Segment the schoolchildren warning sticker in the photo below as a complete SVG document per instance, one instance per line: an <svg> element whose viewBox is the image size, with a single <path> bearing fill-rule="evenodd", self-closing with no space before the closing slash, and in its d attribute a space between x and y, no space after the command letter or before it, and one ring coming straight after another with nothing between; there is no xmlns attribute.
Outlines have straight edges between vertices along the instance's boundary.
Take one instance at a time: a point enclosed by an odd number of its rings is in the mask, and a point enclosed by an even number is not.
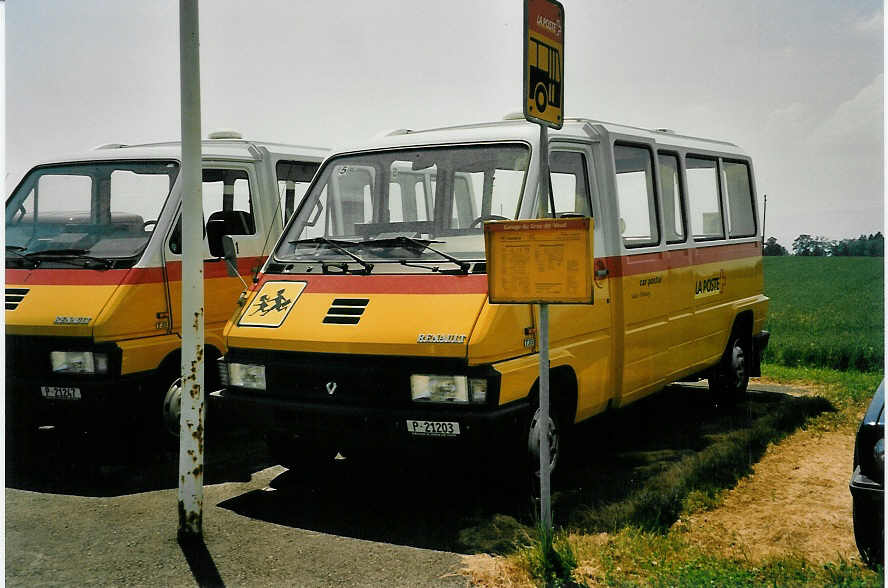
<svg viewBox="0 0 888 588"><path fill-rule="evenodd" d="M306 287L307 282L295 282L269 281L264 284L258 294L244 312L237 325L244 326L269 327L276 328L282 324L294 306L296 301Z"/></svg>

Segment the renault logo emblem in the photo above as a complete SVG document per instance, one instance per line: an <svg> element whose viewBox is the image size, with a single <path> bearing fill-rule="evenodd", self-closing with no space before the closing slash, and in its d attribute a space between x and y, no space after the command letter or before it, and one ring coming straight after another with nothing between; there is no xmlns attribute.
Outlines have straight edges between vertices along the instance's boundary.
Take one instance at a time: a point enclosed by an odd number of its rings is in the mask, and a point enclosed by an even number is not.
<svg viewBox="0 0 888 588"><path fill-rule="evenodd" d="M337 384L335 381L331 381L326 383L326 389L328 393L328 394L332 396L335 392L337 388Z"/></svg>

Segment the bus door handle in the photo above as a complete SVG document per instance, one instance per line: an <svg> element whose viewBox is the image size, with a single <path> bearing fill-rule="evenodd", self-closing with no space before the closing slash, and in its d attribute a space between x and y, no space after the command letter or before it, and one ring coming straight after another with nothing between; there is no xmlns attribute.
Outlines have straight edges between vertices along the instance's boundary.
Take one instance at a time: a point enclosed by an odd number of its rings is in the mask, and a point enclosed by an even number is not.
<svg viewBox="0 0 888 588"><path fill-rule="evenodd" d="M606 266L603 261L599 260L595 264L595 279L602 279L608 276L608 270Z"/></svg>

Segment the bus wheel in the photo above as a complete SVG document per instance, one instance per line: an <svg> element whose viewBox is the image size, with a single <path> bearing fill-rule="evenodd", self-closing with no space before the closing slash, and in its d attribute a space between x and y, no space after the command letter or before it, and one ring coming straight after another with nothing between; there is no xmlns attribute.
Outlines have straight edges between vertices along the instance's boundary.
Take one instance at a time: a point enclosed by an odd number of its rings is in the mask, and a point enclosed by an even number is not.
<svg viewBox="0 0 888 588"><path fill-rule="evenodd" d="M535 491L539 491L540 477L540 435L545 433L549 442L549 466L550 474L554 471L561 453L561 429L558 417L553 407L550 407L550 415L546 424L542 422L540 408L536 409L529 422L527 441L527 450L528 468Z"/></svg>
<svg viewBox="0 0 888 588"><path fill-rule="evenodd" d="M710 391L713 393L715 402L721 405L729 405L739 402L745 397L749 380L748 352L741 336L733 333L721 361L713 370L708 379Z"/></svg>
<svg viewBox="0 0 888 588"><path fill-rule="evenodd" d="M179 437L180 429L181 405L182 391L181 378L176 378L166 391L163 402L162 411L164 428L166 432L175 437Z"/></svg>
<svg viewBox="0 0 888 588"><path fill-rule="evenodd" d="M546 92L545 88L543 84L538 84L536 89L535 96L535 101L537 109L540 113L544 113L547 106L547 101Z"/></svg>

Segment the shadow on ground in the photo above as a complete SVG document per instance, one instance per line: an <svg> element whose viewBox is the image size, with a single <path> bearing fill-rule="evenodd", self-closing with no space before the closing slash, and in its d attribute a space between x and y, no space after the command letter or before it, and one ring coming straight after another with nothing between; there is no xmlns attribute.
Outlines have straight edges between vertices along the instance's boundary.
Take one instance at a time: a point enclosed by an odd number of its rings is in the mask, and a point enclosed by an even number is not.
<svg viewBox="0 0 888 588"><path fill-rule="evenodd" d="M7 438L6 467L6 487L39 492L100 497L116 496L178 487L178 454L177 441L171 438L143 437L130 431L98 432L80 432L46 428L37 431L25 441ZM262 439L236 428L227 428L222 431L209 431L206 441L204 484L213 484L225 482L249 481L252 473L273 465Z"/></svg>
<svg viewBox="0 0 888 588"><path fill-rule="evenodd" d="M728 410L712 407L705 387L672 385L662 393L617 412L590 420L578 428L566 444L569 448L553 480L553 509L556 525L595 532L632 524L649 528L666 528L677 519L683 500L693 491L709 492L733 486L763 454L767 444L800 427L811 417L833 408L823 399L760 390L751 392L747 401ZM376 463L355 463L340 459L324 472L290 470L275 478L267 489L251 491L217 505L248 517L281 525L368 540L459 552L509 552L532 528L538 507L525 486L472 457L390 463L382 455Z"/></svg>

